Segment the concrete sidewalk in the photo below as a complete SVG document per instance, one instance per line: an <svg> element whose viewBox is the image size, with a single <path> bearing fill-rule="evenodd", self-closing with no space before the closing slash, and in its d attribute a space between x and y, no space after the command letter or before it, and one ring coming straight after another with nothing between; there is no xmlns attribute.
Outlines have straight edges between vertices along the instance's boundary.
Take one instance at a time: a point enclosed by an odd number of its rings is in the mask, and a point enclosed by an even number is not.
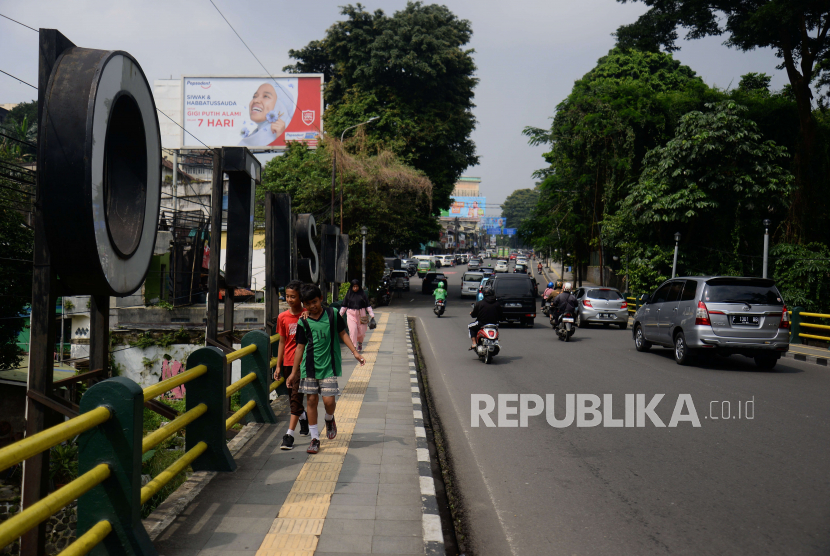
<svg viewBox="0 0 830 556"><path fill-rule="evenodd" d="M217 474L155 541L159 553L166 556L249 555L262 556L348 554L443 554L443 543L420 408L420 400L406 315L378 312L378 326L364 342L366 366L352 365L351 355L346 351L336 414L338 434L334 441L324 438L322 399L320 405L321 449L318 455L305 454L310 438L297 436L294 451L280 451L279 446L287 425L284 420L277 425L258 425L259 430L236 455L237 472Z"/></svg>

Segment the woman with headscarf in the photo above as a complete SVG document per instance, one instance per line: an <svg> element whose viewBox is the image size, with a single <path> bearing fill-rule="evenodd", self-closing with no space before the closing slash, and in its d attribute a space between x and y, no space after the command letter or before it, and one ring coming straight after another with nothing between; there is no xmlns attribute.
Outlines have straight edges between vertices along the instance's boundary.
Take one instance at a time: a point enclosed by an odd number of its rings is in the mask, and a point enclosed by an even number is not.
<svg viewBox="0 0 830 556"><path fill-rule="evenodd" d="M355 279L350 282L350 288L344 299L343 304L340 310L340 316L346 314L351 342L357 347L358 352L362 352L362 344L368 329L369 318L374 318L374 314L367 295L360 286L359 280Z"/></svg>

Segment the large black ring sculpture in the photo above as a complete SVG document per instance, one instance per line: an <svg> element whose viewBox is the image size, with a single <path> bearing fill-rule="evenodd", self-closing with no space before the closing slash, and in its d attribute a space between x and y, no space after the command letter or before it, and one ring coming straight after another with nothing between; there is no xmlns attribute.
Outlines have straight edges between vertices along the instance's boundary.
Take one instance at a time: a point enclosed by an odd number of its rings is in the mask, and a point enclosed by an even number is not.
<svg viewBox="0 0 830 556"><path fill-rule="evenodd" d="M139 65L131 55L121 51L105 51L74 47L66 50L56 62L47 86L40 125L39 154L41 161L39 196L51 258L65 293L124 296L135 292L144 281L152 257L158 224L161 188L161 143L155 105L149 84Z"/></svg>

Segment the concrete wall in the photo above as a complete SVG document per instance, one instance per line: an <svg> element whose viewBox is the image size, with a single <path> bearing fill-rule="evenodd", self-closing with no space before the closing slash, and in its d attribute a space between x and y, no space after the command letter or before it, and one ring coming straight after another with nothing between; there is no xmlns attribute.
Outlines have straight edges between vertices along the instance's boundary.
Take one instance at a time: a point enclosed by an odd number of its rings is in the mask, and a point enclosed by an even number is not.
<svg viewBox="0 0 830 556"><path fill-rule="evenodd" d="M121 349L113 354L114 359L119 368L119 375L131 379L143 387L149 386L162 380L163 368L166 364L168 368L178 371L180 366L173 364L179 362L183 371L187 369L187 357L202 346L190 344L174 344L168 347L152 346L143 349L139 348ZM238 360L232 363L232 380L238 380L241 376L241 361ZM241 345L234 345L234 349L239 349Z"/></svg>
<svg viewBox="0 0 830 556"><path fill-rule="evenodd" d="M120 328L128 328L177 329L181 327L190 328L196 327L204 328L206 320L206 305L195 305L175 308L170 310L154 307L140 307L118 308ZM236 329L258 329L263 327L265 303L246 303L236 305L234 311L234 324ZM223 304L219 306L219 328L222 329L224 314Z"/></svg>

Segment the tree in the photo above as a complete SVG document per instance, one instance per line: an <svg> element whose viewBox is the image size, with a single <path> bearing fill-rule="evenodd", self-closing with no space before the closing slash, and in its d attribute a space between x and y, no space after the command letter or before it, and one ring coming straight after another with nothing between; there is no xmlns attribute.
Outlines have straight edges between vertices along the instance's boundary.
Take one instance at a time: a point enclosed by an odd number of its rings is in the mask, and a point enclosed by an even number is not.
<svg viewBox="0 0 830 556"><path fill-rule="evenodd" d="M323 72L326 80L325 99L326 104L325 125L328 133L338 136L348 127L374 116L380 117L365 130L369 150L390 150L404 163L424 172L433 185L433 211L448 207L454 184L466 168L479 162L470 136L476 123L472 113L474 88L477 83L471 50L463 48L472 36L470 22L459 19L444 6L409 2L405 8L389 17L381 9L369 14L361 4L344 6L341 12L347 19L330 26L324 39L313 41L300 50L290 50L288 54L298 62L283 69L293 73Z"/></svg>
<svg viewBox="0 0 830 556"><path fill-rule="evenodd" d="M539 191L536 189L519 189L512 192L501 206L502 213L501 216L505 218L507 227L518 228L522 225L524 221L532 216L539 199Z"/></svg>
<svg viewBox="0 0 830 556"><path fill-rule="evenodd" d="M817 130L813 113L811 83L826 85L830 80L830 4L825 0L712 0L642 0L650 9L637 22L619 28L616 34L620 47L656 51L660 46L671 52L677 50L677 26L688 29L687 40L729 33L725 45L745 51L766 47L774 49L777 57L782 59L797 106L800 134L796 163L796 190L790 208L789 219L793 226L786 232L789 238L815 238L809 223L825 216L826 205L813 184L822 182L822 171L811 162L816 150ZM631 0L617 0L624 3Z"/></svg>
<svg viewBox="0 0 830 556"><path fill-rule="evenodd" d="M540 179L540 199L535 216L520 230L523 241L538 247L557 248L573 254L575 264L588 262L589 251L601 251L604 246L602 223L605 215L615 213L619 202L627 195L629 186L638 180L646 153L671 138L680 116L688 111L700 108L709 100L719 100L722 95L708 88L690 68L682 65L667 53L614 49L598 61L597 65L575 84L569 96L558 105L550 129L526 128L524 132L532 145L551 145L551 150L543 155L549 166L533 175Z"/></svg>
<svg viewBox="0 0 830 556"><path fill-rule="evenodd" d="M3 169L0 173L0 317L0 369L16 368L21 362L20 351L16 344L19 335L26 322L21 316L25 314L31 298L32 286L33 234L27 226L22 211L30 210L31 198L22 192L27 185L17 180L26 180L18 173ZM0 161L20 164L20 159L14 159L0 149Z"/></svg>
<svg viewBox="0 0 830 556"><path fill-rule="evenodd" d="M788 157L786 149L762 137L756 124L745 116L746 108L730 100L706 105L706 111L692 111L682 116L674 137L664 146L653 149L645 158L643 172L622 203L619 211L605 220L607 237L632 258L648 262L648 268L638 264L630 265L632 285L647 288L653 286L642 274L653 275L654 261L644 254L647 247L654 253L672 244L672 235L680 231L684 241L685 268L692 274L752 275L754 270L744 264L743 253L760 252L758 224L765 218L782 219L788 207L780 200L790 198L793 176L783 167ZM663 272L668 272L664 256Z"/></svg>
<svg viewBox="0 0 830 556"><path fill-rule="evenodd" d="M300 144L290 143L284 155L270 160L263 169L262 184L257 191L260 216L265 191L291 193L294 213L312 213L320 223L327 223L331 204L331 182L332 152L337 151L338 177L338 189L341 179L344 191L344 233L349 234L351 244L356 247L361 241L360 226L368 227L367 245L382 253L390 253L419 248L419 244L437 237L439 228L430 206L432 185L422 173L403 164L390 152L384 151L376 155L364 153L355 155L348 154L336 139L327 139L314 151ZM339 225L339 199L334 210L338 215L335 222Z"/></svg>

